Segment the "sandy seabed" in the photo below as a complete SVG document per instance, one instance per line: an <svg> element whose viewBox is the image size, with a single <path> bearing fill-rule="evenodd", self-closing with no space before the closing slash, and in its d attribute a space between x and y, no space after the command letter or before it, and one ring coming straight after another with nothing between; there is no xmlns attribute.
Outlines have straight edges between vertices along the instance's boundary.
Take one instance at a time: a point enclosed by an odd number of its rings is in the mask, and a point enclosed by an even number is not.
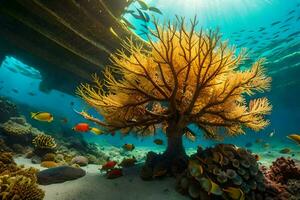
<svg viewBox="0 0 300 200"><path fill-rule="evenodd" d="M161 180L147 181L143 181L139 176L139 172L138 167L129 168L124 170L124 176L116 179L106 179L103 174L100 173L98 165L89 165L85 167L81 167L88 173L85 176L79 179L58 184L53 184L45 186L39 186L46 192L45 200L159 200L163 199L168 200L188 200L189 198L175 191L175 178L165 178ZM28 167L32 166L41 170L46 169L37 164L32 164L30 159L27 159L20 157L15 158L16 164L22 164Z"/></svg>

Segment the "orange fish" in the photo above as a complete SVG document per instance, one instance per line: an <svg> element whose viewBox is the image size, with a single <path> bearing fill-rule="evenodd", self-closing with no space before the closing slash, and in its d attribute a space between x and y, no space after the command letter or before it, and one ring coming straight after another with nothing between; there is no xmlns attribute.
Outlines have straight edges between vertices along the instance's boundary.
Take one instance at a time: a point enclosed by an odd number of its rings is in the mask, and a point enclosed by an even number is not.
<svg viewBox="0 0 300 200"><path fill-rule="evenodd" d="M89 124L85 123L78 123L77 125L72 128L72 130L79 132L88 132L90 129Z"/></svg>
<svg viewBox="0 0 300 200"><path fill-rule="evenodd" d="M134 150L135 146L132 144L125 144L121 147L124 147L122 148L128 151L130 151Z"/></svg>
<svg viewBox="0 0 300 200"><path fill-rule="evenodd" d="M102 166L101 170L108 170L112 169L116 166L117 162L115 161L108 161L103 165Z"/></svg>
<svg viewBox="0 0 300 200"><path fill-rule="evenodd" d="M106 173L106 175L108 179L113 179L123 176L122 169L113 169L109 171Z"/></svg>

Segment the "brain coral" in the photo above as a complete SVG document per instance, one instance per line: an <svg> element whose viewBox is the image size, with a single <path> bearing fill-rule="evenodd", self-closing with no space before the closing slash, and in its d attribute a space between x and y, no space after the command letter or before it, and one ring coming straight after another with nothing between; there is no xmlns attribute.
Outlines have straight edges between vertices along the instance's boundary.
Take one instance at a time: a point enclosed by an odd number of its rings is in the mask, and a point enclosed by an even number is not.
<svg viewBox="0 0 300 200"><path fill-rule="evenodd" d="M2 175L4 176L0 176L0 188L1 188L0 192L0 196L1 200L10 200L14 199L23 200L41 200L43 199L45 194L42 190L38 188L37 184L29 178L25 176L21 175L12 176L8 175Z"/></svg>
<svg viewBox="0 0 300 200"><path fill-rule="evenodd" d="M38 134L33 140L32 142L36 148L43 149L54 149L56 147L56 143L54 138L52 136L44 134Z"/></svg>
<svg viewBox="0 0 300 200"><path fill-rule="evenodd" d="M0 124L0 128L5 134L10 135L16 136L25 135L30 135L28 134L35 135L42 134L42 132L37 129L33 127L28 123L27 124L25 117L23 116L19 116L21 117L12 117L7 121L4 123Z"/></svg>

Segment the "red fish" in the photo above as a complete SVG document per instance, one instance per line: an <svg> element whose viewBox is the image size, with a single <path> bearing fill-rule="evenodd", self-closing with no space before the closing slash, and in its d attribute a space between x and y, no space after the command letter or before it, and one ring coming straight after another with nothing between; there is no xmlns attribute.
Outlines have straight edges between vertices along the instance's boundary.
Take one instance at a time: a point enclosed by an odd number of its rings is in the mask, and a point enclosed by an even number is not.
<svg viewBox="0 0 300 200"><path fill-rule="evenodd" d="M108 171L106 175L108 179L113 179L123 176L122 169L111 169L113 170Z"/></svg>
<svg viewBox="0 0 300 200"><path fill-rule="evenodd" d="M82 132L88 132L90 129L89 124L85 123L79 123L71 129L75 130L73 131Z"/></svg>
<svg viewBox="0 0 300 200"><path fill-rule="evenodd" d="M109 161L107 162L103 165L102 166L101 170L106 170L113 169L117 163L116 161Z"/></svg>

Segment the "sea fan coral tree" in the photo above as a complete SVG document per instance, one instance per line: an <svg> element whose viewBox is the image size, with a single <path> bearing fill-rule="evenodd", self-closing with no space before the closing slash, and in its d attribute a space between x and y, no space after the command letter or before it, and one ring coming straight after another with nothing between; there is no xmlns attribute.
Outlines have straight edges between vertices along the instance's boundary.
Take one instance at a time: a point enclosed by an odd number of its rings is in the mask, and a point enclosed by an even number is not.
<svg viewBox="0 0 300 200"><path fill-rule="evenodd" d="M132 132L141 136L154 134L159 127L165 130L168 140L168 146L166 151L163 155L166 160L174 159L185 155L182 143L182 135L188 130L188 125L194 124L202 130L206 137L215 139L220 137L224 133L231 136L245 133L245 127L258 131L267 126L269 122L263 116L271 112L271 106L267 98L252 99L248 104L244 96L268 90L270 86L271 78L267 77L263 66L264 60L260 59L253 63L249 69L242 71L238 69L240 64L246 59L246 53L243 49L237 56L234 47L229 47L228 43L221 40L220 34L216 31L196 31L198 23L196 19L191 20L190 28L186 27L184 19L179 18L173 23L169 23L160 28L155 21L155 30L152 30L149 39L150 48L135 43L129 39L123 44L124 48L111 56L112 66L108 66L104 71L104 80L100 81L97 76L93 76L95 84L81 84L76 93L103 116L104 120L96 119L84 111L79 113L86 118L97 123L108 131L120 131L124 134Z"/></svg>

